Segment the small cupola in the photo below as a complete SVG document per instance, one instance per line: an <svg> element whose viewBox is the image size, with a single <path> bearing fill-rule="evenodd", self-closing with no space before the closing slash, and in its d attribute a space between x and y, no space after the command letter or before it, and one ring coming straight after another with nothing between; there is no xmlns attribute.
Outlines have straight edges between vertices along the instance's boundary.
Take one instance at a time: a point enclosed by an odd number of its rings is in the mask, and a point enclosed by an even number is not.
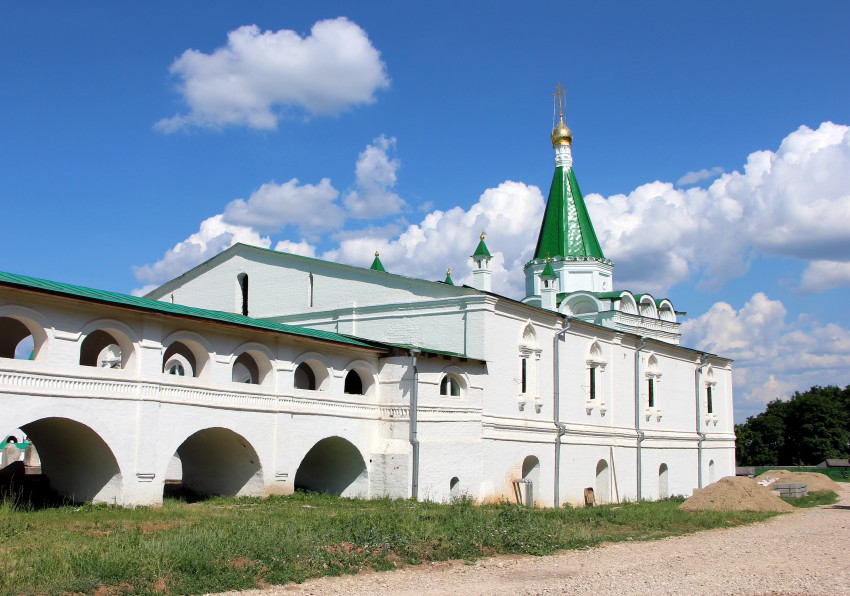
<svg viewBox="0 0 850 596"><path fill-rule="evenodd" d="M471 257L473 261L472 282L472 286L476 289L487 292L491 291L491 273L489 264L492 257L485 242L486 232L482 231L478 245Z"/></svg>

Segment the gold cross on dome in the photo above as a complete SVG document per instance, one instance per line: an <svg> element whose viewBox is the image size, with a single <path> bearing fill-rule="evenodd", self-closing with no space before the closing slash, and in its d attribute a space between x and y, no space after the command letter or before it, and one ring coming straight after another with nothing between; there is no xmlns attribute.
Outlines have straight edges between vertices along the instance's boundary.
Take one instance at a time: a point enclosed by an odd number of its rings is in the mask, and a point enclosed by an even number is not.
<svg viewBox="0 0 850 596"><path fill-rule="evenodd" d="M559 82L555 86L555 91L553 94L553 100L558 106L559 117L563 119L563 104L566 102L564 97L568 90Z"/></svg>

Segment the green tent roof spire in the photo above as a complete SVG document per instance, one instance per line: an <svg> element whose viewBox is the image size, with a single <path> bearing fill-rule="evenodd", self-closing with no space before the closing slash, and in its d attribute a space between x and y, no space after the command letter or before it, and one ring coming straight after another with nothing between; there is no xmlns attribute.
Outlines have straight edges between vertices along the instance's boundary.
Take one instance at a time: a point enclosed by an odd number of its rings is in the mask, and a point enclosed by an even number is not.
<svg viewBox="0 0 850 596"><path fill-rule="evenodd" d="M480 241L472 256L473 258L478 257L486 257L490 258L491 254L488 249L486 245L485 240L486 232L482 231L480 237Z"/></svg>
<svg viewBox="0 0 850 596"><path fill-rule="evenodd" d="M454 286L453 280L451 279L451 275L452 269L448 268L446 273L446 277L443 283Z"/></svg>
<svg viewBox="0 0 850 596"><path fill-rule="evenodd" d="M377 250L374 255L374 259L371 265L370 269L377 271L385 272L385 269L379 257L379 253Z"/></svg>
<svg viewBox="0 0 850 596"><path fill-rule="evenodd" d="M558 279L551 264L551 259L547 258L545 266L541 274L541 278L548 279Z"/></svg>
<svg viewBox="0 0 850 596"><path fill-rule="evenodd" d="M606 260L596 235L581 192L571 167L557 166L554 175L534 255L534 259L544 259L550 256L590 258L601 260Z"/></svg>

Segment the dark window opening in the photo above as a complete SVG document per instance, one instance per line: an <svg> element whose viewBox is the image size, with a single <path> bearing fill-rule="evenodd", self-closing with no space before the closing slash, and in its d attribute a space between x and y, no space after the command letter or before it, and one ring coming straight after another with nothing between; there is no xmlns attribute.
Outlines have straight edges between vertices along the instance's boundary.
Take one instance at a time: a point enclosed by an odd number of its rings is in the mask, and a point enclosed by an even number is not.
<svg viewBox="0 0 850 596"><path fill-rule="evenodd" d="M294 380L295 389L316 390L316 379L315 374L310 366L306 363L303 362L295 369ZM348 379L346 379L346 386L348 382Z"/></svg>
<svg viewBox="0 0 850 596"><path fill-rule="evenodd" d="M443 376L440 386L440 396L447 396L460 397L460 385L456 379L449 375Z"/></svg>
<svg viewBox="0 0 850 596"><path fill-rule="evenodd" d="M9 317L0 317L0 357L12 359L34 359L35 347L33 338L27 326L19 320Z"/></svg>
<svg viewBox="0 0 850 596"><path fill-rule="evenodd" d="M81 344L79 365L87 366L113 368L122 368L122 354L116 339L109 333L103 330L95 330L88 335Z"/></svg>
<svg viewBox="0 0 850 596"><path fill-rule="evenodd" d="M361 377L356 371L352 370L346 375L344 386L344 393L351 394L363 395L363 383Z"/></svg>
<svg viewBox="0 0 850 596"><path fill-rule="evenodd" d="M652 408L655 407L654 384L654 379L649 377L648 382L648 407Z"/></svg>
<svg viewBox="0 0 850 596"><path fill-rule="evenodd" d="M232 380L238 383L255 384L259 384L259 368L253 357L249 353L244 352L235 360L232 373Z"/></svg>
<svg viewBox="0 0 850 596"><path fill-rule="evenodd" d="M596 397L596 367L591 367L589 370L589 385L590 389L589 394L589 399L594 400Z"/></svg>
<svg viewBox="0 0 850 596"><path fill-rule="evenodd" d="M238 276L238 279L241 291L241 311L243 316L248 316L249 311L248 309L249 287L249 282L248 275L243 273Z"/></svg>
<svg viewBox="0 0 850 596"><path fill-rule="evenodd" d="M707 411L708 415L713 413L713 392L711 386L707 386L706 389Z"/></svg>

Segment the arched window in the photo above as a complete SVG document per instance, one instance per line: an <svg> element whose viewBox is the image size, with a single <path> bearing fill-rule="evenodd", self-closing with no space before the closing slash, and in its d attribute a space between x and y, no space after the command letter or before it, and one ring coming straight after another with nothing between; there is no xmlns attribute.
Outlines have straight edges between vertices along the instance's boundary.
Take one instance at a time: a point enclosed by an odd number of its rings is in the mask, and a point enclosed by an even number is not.
<svg viewBox="0 0 850 596"><path fill-rule="evenodd" d="M95 330L87 335L81 344L79 364L85 366L112 368L122 368L122 351L117 341L113 335L106 331L102 330Z"/></svg>
<svg viewBox="0 0 850 596"><path fill-rule="evenodd" d="M602 373L604 372L606 363L602 355L601 349L598 342L594 341L590 348L587 363L587 375L586 398L589 402L597 399L602 395L601 382Z"/></svg>
<svg viewBox="0 0 850 596"><path fill-rule="evenodd" d="M232 374L232 380L237 383L252 384L259 384L260 380L259 368L253 357L248 352L242 352L236 359L233 365Z"/></svg>
<svg viewBox="0 0 850 596"><path fill-rule="evenodd" d="M307 362L302 362L296 369L294 375L294 384L295 388L300 389L315 391L317 387L316 378L314 371ZM348 378L346 378L346 385L348 382Z"/></svg>
<svg viewBox="0 0 850 596"><path fill-rule="evenodd" d="M248 305L249 307L249 281L247 273L241 273L237 276L237 280L239 288L239 295L241 299L241 314L244 316L248 316L249 312Z"/></svg>
<svg viewBox="0 0 850 596"><path fill-rule="evenodd" d="M537 397L537 372L538 364L542 351L538 345L537 334L533 324L529 321L524 327L522 336L519 345L519 379L518 379L520 399L523 404L527 396Z"/></svg>
<svg viewBox="0 0 850 596"><path fill-rule="evenodd" d="M710 415L714 415L714 388L716 384L711 366L709 366L706 373L705 382L706 414Z"/></svg>
<svg viewBox="0 0 850 596"><path fill-rule="evenodd" d="M647 369L645 373L646 381L646 407L652 409L660 409L659 400L659 383L662 376L659 369L657 357L651 354L647 362Z"/></svg>
<svg viewBox="0 0 850 596"><path fill-rule="evenodd" d="M446 374L442 379L440 383L440 395L442 396L461 397L461 385L457 377L452 374Z"/></svg>
<svg viewBox="0 0 850 596"><path fill-rule="evenodd" d="M662 463L659 468L659 499L665 499L669 497L669 481L668 477L669 473L667 464Z"/></svg>
<svg viewBox="0 0 850 596"><path fill-rule="evenodd" d="M460 492L459 477L454 477L450 480L449 495L452 500L459 498L461 496Z"/></svg>
<svg viewBox="0 0 850 596"><path fill-rule="evenodd" d="M354 370L350 370L346 376L344 384L344 393L349 394L363 395L364 391L363 382L359 374Z"/></svg>
<svg viewBox="0 0 850 596"><path fill-rule="evenodd" d="M17 319L10 317L0 317L0 357L14 359L34 359L35 349L35 344L33 336L29 329L24 323Z"/></svg>
<svg viewBox="0 0 850 596"><path fill-rule="evenodd" d="M166 350L163 356L163 372L170 375L192 377L197 376L197 369L195 355L188 346L179 341L171 344Z"/></svg>

